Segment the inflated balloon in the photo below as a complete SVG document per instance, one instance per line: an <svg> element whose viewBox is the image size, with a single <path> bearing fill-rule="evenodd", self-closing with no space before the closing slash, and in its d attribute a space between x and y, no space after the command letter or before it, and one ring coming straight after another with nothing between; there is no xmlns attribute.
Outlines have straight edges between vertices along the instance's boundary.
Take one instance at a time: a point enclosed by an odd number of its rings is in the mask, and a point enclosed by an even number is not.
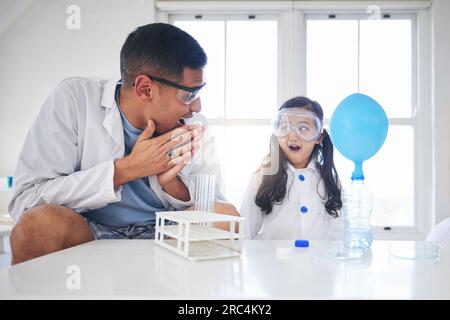
<svg viewBox="0 0 450 320"><path fill-rule="evenodd" d="M355 163L355 170L352 175L352 179L364 179L362 168L362 163L376 154L383 144L386 138L388 130L388 119L385 112L379 103L367 95L357 93L349 96L342 101L335 110L330 121L330 135L333 143L337 150L347 158Z"/></svg>

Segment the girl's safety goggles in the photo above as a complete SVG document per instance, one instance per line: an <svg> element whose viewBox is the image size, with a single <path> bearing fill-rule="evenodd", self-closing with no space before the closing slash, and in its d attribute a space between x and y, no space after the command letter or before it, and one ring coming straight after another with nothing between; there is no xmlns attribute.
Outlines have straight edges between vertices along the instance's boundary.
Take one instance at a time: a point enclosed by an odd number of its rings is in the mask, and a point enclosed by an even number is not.
<svg viewBox="0 0 450 320"><path fill-rule="evenodd" d="M291 132L295 132L300 138L307 142L311 142L317 140L320 136L322 132L323 128L322 123L318 117L314 113L307 111L293 111L286 109L284 109L278 112L273 122L273 134L278 137L281 138L285 137L291 133Z"/></svg>

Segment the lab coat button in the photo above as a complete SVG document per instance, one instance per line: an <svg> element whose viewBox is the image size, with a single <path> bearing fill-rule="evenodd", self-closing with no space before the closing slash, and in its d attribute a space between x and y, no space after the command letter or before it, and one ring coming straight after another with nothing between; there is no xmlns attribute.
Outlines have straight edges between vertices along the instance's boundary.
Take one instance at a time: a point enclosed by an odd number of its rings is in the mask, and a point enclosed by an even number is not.
<svg viewBox="0 0 450 320"><path fill-rule="evenodd" d="M304 206L303 205L300 209L301 213L306 214L308 210L308 208Z"/></svg>
<svg viewBox="0 0 450 320"><path fill-rule="evenodd" d="M299 180L302 181L306 180L305 179L304 175L300 174L299 176Z"/></svg>

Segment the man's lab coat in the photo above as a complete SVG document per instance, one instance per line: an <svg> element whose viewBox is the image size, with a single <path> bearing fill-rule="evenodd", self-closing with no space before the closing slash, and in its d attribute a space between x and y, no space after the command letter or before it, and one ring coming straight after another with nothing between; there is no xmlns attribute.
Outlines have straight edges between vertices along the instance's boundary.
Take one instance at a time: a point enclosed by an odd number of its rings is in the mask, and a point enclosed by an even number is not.
<svg viewBox="0 0 450 320"><path fill-rule="evenodd" d="M16 221L25 210L39 205L48 204L62 205L80 212L91 210L121 200L121 188L114 190L113 180L114 172L114 161L124 157L124 136L120 113L115 100L115 91L117 80L109 80L73 77L62 81L53 91L45 102L27 135L19 158L14 177L13 195L9 205L9 212ZM184 202L174 198L162 190L156 176L149 176L150 185L167 210L184 209L193 204L195 175L200 174L212 174L216 176L215 200L226 201L220 191L220 167L215 152L213 139L206 129L203 147L178 175L190 191L190 201ZM186 119L187 124L201 122L205 125L205 118L197 114L192 119Z"/></svg>

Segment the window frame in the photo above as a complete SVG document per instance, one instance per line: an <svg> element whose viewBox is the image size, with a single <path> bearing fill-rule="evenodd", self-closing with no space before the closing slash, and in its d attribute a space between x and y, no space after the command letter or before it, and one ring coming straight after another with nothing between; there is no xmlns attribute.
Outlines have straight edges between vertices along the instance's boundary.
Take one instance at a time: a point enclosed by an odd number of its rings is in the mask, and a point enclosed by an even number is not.
<svg viewBox="0 0 450 320"><path fill-rule="evenodd" d="M403 16L412 17L412 82L412 111L411 118L391 118L388 125L409 125L413 127L414 143L414 170L415 178L414 197L415 223L413 227L401 226L373 227L374 238L380 240L400 239L407 240L419 240L425 238L436 217L432 200L432 195L435 190L432 178L432 120L432 94L431 81L432 75L431 56L431 28L430 1L319 1L271 1L257 2L249 1L237 2L215 1L156 1L156 21L171 23L173 16L202 15L209 18L213 16L242 17L250 15L261 16L276 16L278 20L278 105L289 97L306 94L306 24L308 17L333 13L340 16L369 16L366 10L369 5L378 5L382 11L388 11L392 18ZM270 119L209 119L210 125L270 125ZM328 126L328 118L324 124Z"/></svg>
<svg viewBox="0 0 450 320"><path fill-rule="evenodd" d="M280 16L276 14L270 13L248 14L243 14L236 13L232 14L201 14L202 19L210 21L226 21L230 20L237 21L244 21L248 20L261 21L277 21L278 26L280 26ZM226 101L224 103L224 117L207 118L209 125L238 126L245 126L249 125L252 126L271 125L271 118L235 118L227 117L226 106ZM168 23L173 24L174 20L195 21L199 21L200 19L195 18L196 14L191 14L170 14L168 18ZM277 64L278 64L277 68L278 72L277 77L277 104L280 104L279 90L280 92L280 59L278 58ZM278 57L280 53L280 28L278 27L277 37L278 35L277 53ZM248 18L249 15L254 15L255 17L251 19ZM226 92L224 98L226 99Z"/></svg>
<svg viewBox="0 0 450 320"><path fill-rule="evenodd" d="M388 11L392 18L412 19L412 85L411 114L410 118L389 118L389 125L404 126L411 126L413 130L414 162L414 218L415 222L413 226L373 226L374 238L381 240L401 239L408 240L419 240L424 239L431 228L434 214L426 215L425 212L432 212L432 159L428 155L432 155L431 118L431 89L426 79L431 79L431 54L429 50L431 46L429 38L430 24L429 7L424 5L419 8L411 8L405 3L404 7L398 6ZM299 77L303 76L299 82L304 84L301 92L306 94L306 77L307 73L306 58L306 25L308 18L320 18L332 13L336 14L336 18L351 18L368 16L362 8L359 10L344 8L337 4L329 8L325 7L321 8L317 7L297 10L297 14L302 24L298 34L303 44L303 59L298 73ZM329 117L324 124L329 125Z"/></svg>
<svg viewBox="0 0 450 320"><path fill-rule="evenodd" d="M418 139L417 112L418 99L417 90L417 81L418 77L417 70L417 14L402 12L389 12L389 18L382 18L382 20L394 19L399 20L407 20L411 21L411 35L412 39L411 46L412 57L411 74L411 114L409 117L393 118L389 118L389 127L394 126L406 126L411 127L413 132L414 164L413 168L414 174L414 189L413 194L414 222L414 226L374 226L373 228L376 238L380 237L384 239L383 234L387 236L392 233L393 230L404 235L409 234L420 233L419 227L421 219L419 212L419 203L416 195L419 195L419 172L420 165L417 160L420 147ZM305 26L305 44L307 36L307 23L311 20L366 20L368 14L360 12L334 11L306 11L302 12ZM305 72L303 74L305 79L304 82L306 86L303 91L307 92L307 81L306 83L307 68L305 60ZM324 119L324 125L328 127L330 119L329 116ZM329 18L329 14L334 14L335 18ZM305 57L306 55L306 44L305 47ZM347 177L341 177L342 180Z"/></svg>
<svg viewBox="0 0 450 320"><path fill-rule="evenodd" d="M168 15L168 23L173 24L176 20L191 21L198 21L201 19L211 21L249 21L277 21L277 55L278 59L277 64L277 76L276 74L277 91L276 104L273 111L275 112L276 108L280 103L280 94L279 94L281 85L280 76L280 61L283 61L279 57L281 52L280 45L280 28L281 18L279 13L269 12L264 12L255 14L251 13L233 12L235 13L223 14L214 13L212 14L201 14L201 18L196 18L199 14L186 13L182 14L173 13ZM208 125L213 126L221 127L225 144L227 140L226 133L226 128L242 126L271 126L271 118L235 118L227 117L226 92L225 90L224 99L224 109L223 111L224 117L208 118L207 117ZM223 190L225 191L228 183L226 173L228 169L225 154L221 153L220 157L221 163L222 182L224 186ZM239 203L235 203L236 207L240 205ZM249 16L255 16L250 19Z"/></svg>

